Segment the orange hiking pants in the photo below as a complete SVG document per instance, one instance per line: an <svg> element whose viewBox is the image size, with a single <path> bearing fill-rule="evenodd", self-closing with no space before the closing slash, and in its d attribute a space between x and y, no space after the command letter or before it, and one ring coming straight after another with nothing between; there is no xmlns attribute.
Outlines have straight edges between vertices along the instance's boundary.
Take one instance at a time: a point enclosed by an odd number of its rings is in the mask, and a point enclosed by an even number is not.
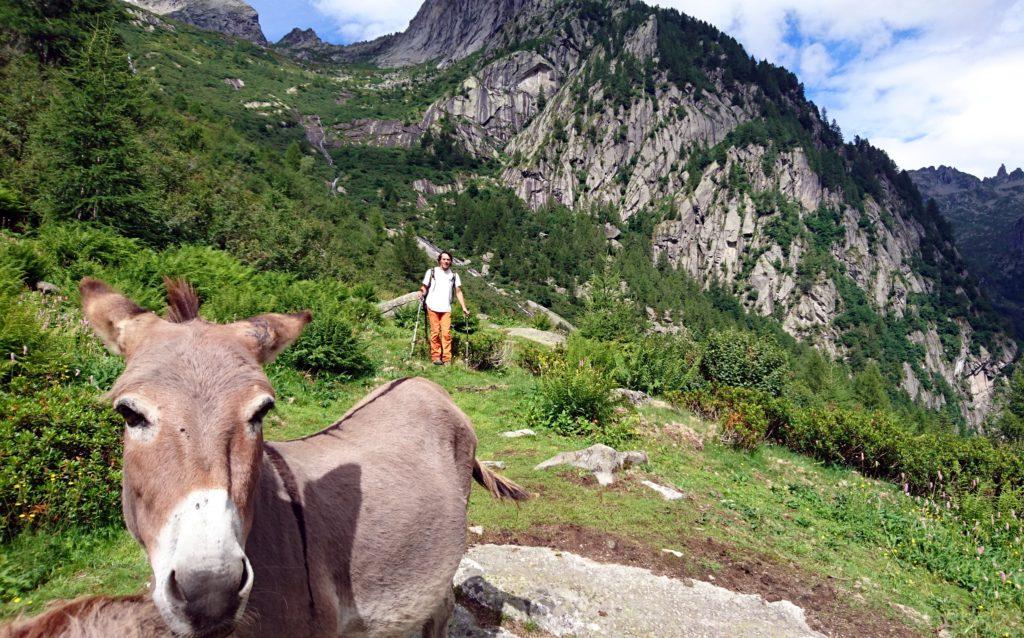
<svg viewBox="0 0 1024 638"><path fill-rule="evenodd" d="M430 336L429 340L431 361L442 361L449 364L452 358L451 317L451 312L436 312L427 308Z"/></svg>

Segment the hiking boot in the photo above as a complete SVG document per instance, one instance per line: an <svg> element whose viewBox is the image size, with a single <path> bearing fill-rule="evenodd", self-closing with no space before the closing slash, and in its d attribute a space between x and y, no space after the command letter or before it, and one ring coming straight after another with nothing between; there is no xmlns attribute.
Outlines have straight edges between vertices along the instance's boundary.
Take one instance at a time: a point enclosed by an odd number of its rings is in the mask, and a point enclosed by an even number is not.
<svg viewBox="0 0 1024 638"><path fill-rule="evenodd" d="M437 361L433 361L433 365L438 366L442 366L443 364L443 362L439 360L435 360Z"/></svg>

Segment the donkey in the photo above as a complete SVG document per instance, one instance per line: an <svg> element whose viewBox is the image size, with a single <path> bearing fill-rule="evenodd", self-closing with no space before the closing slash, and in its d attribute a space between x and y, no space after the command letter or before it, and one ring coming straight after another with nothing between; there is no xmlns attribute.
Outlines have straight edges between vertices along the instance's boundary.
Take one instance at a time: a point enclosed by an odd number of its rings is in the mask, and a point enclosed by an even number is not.
<svg viewBox="0 0 1024 638"><path fill-rule="evenodd" d="M107 395L125 420L122 502L125 524L147 553L153 574L150 587L155 606L173 633L204 638L227 635L250 636L444 637L453 607L452 578L465 549L468 499L472 478L500 498L525 501L527 494L517 485L489 471L475 459L476 438L470 422L441 387L421 377L396 380L375 389L334 424L316 434L288 442L264 442L261 422L274 405L274 391L261 368L297 338L312 314L266 314L229 324L214 324L199 317L199 299L187 282L167 280L169 307L167 320L146 311L99 280L86 278L79 284L84 315L109 350L124 357L127 366Z"/></svg>
<svg viewBox="0 0 1024 638"><path fill-rule="evenodd" d="M174 638L149 596L140 594L121 597L93 596L58 603L34 618L17 620L0 628L0 638Z"/></svg>

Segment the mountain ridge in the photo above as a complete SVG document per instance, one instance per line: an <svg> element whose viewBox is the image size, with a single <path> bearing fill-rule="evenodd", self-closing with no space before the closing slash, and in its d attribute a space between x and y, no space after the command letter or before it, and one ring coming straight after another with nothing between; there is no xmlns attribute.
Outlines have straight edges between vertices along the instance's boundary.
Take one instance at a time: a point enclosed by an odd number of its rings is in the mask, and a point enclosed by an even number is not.
<svg viewBox="0 0 1024 638"><path fill-rule="evenodd" d="M986 287L998 308L1013 321L1019 335L1024 333L1024 286L1019 283L1024 274L1024 236L1020 233L1024 225L1024 169L1018 168L1008 172L1004 163L994 176L979 178L949 166L928 167L908 172L924 196L935 200L939 210L950 223L963 253L973 271L979 273L979 278Z"/></svg>

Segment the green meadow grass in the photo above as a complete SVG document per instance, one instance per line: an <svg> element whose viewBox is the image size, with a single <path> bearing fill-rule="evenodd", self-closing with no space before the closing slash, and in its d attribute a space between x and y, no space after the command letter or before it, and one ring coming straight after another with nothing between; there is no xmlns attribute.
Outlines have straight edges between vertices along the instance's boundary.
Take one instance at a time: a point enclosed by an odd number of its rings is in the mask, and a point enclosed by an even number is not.
<svg viewBox="0 0 1024 638"><path fill-rule="evenodd" d="M267 438L279 440L312 433L332 423L371 388L390 379L419 374L442 384L473 422L479 438L478 458L505 461L504 474L540 496L517 508L491 499L483 490L473 489L469 511L470 523L491 532L526 532L535 526L575 525L629 539L657 551L663 548L682 550L685 538L704 537L775 564L793 566L811 575L830 576L841 598L894 618L902 617L891 605L900 603L928 616L929 624L916 628L926 636L942 625L957 636L1024 636L1019 608L1006 597L987 596L959 575L968 567L1008 560L1018 548L993 548L982 558L951 517L936 515L892 485L865 478L853 471L829 467L769 444L750 454L717 443L714 425L674 409L641 409L633 416L641 435L631 447L647 451L651 462L633 469L611 490L584 483L577 471L535 472L533 466L561 451L585 447L590 442L539 432L537 437L506 439L499 433L527 426L526 413L537 380L518 368L478 373L460 365L438 369L408 355L409 333L388 324L375 328L370 355L378 364L377 377L346 383L319 380L273 365L269 372L278 394L278 411L265 425ZM132 539L121 528L27 534L0 548L0 618L40 610L49 600L96 593L123 594L141 590L148 577L148 564ZM663 425L680 422L707 438L700 452L665 433ZM668 503L639 483L643 477L678 488L688 498ZM707 557L693 557L711 577L723 567ZM914 548L938 544L924 552Z"/></svg>

